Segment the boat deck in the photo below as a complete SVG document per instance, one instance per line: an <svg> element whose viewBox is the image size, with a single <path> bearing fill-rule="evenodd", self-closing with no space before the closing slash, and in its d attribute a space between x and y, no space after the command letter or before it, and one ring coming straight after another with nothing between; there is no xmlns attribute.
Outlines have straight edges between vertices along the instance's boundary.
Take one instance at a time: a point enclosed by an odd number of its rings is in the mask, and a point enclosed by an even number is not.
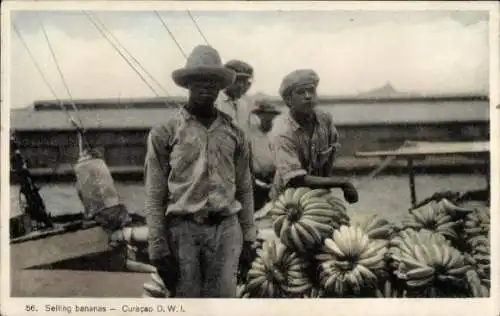
<svg viewBox="0 0 500 316"><path fill-rule="evenodd" d="M11 297L98 297L103 298L107 297L116 298L136 298L141 297L143 289L142 284L152 278L149 273L109 272L105 271L52 270L46 269L37 269L23 270L13 269L11 273Z"/></svg>
<svg viewBox="0 0 500 316"><path fill-rule="evenodd" d="M435 160L439 157L454 160L458 157L473 157L476 159L482 160L487 167L483 172L488 186L483 191L489 194L490 190L490 174L489 170L490 150L490 145L489 141L455 142L439 142L417 141L407 141L401 147L394 150L359 152L355 153L357 157L368 158L391 158L395 160L401 160L405 161L409 178L409 182L411 198L411 204L414 208L417 202L415 184L416 162L423 159L427 160L433 156Z"/></svg>

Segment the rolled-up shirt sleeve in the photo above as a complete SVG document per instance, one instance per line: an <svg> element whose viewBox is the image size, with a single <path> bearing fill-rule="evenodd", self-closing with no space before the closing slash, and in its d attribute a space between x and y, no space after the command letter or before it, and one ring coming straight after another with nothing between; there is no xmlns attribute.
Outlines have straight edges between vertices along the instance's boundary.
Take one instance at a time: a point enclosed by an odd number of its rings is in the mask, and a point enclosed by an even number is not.
<svg viewBox="0 0 500 316"><path fill-rule="evenodd" d="M294 139L288 136L281 134L275 134L271 136L270 147L276 168L283 181L283 185L287 186L291 180L299 176L303 176L307 175L307 171L302 166L299 160L299 148Z"/></svg>
<svg viewBox="0 0 500 316"><path fill-rule="evenodd" d="M341 147L339 133L335 125L334 125L332 121L330 125L331 135L331 146L333 146L334 150L334 154L337 154Z"/></svg>
<svg viewBox="0 0 500 316"><path fill-rule="evenodd" d="M329 158L328 164L328 171L327 175L330 176L334 176L335 174L333 166L334 166L337 157L340 149L341 147L340 141L340 137L337 129L333 123L332 119L330 122L330 145L333 149L332 153Z"/></svg>
<svg viewBox="0 0 500 316"><path fill-rule="evenodd" d="M250 167L250 145L246 137L242 134L240 143L235 155L236 179L236 199L241 203L242 207L241 211L238 213L239 219L243 234L243 240L252 242L256 239L257 231L254 219L254 208L253 185L253 180Z"/></svg>
<svg viewBox="0 0 500 316"><path fill-rule="evenodd" d="M145 196L145 210L146 218L149 234L148 238L150 259L160 259L170 254L170 250L168 246L167 231L165 223L165 214L167 206L168 196L168 185L167 181L170 170L169 163L169 153L167 144L170 137L166 127L154 127L150 132L147 139L147 149L144 166Z"/></svg>

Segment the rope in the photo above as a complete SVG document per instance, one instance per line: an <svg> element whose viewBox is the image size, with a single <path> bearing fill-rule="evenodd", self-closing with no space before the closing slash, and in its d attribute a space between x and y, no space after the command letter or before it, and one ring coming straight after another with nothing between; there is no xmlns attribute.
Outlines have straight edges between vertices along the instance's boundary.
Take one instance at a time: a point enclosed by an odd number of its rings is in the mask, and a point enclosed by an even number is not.
<svg viewBox="0 0 500 316"><path fill-rule="evenodd" d="M79 155L81 156L83 152L84 148L83 147L83 138L81 134L82 133L78 133L77 135L78 143Z"/></svg>
<svg viewBox="0 0 500 316"><path fill-rule="evenodd" d="M61 100L58 98L54 90L49 82L47 78L42 71L40 66L36 60L32 52L20 33L20 32L14 22L12 22L13 29L28 53L30 58L35 66L46 85L47 87L50 91L54 99L61 103L62 106L64 107Z"/></svg>
<svg viewBox="0 0 500 316"><path fill-rule="evenodd" d="M90 146L83 134L85 131L81 119L78 115L78 109L74 101L74 99L68 86L64 75L62 71L56 55L54 51L51 43L47 33L42 19L37 12L37 17L39 24L41 28L55 64L60 75L62 81L70 100L72 106L79 123L76 122L73 116L70 116L69 120L73 126L75 126L77 132L77 136L80 153L81 154L84 146L84 142L87 146ZM65 111L69 114L63 102L59 102ZM53 172L55 173L55 169Z"/></svg>
<svg viewBox="0 0 500 316"><path fill-rule="evenodd" d="M12 22L12 25L15 32L18 37L26 50L31 60L45 83L47 87L50 91L53 97L60 105L68 117L68 119L72 122L74 122L74 118L71 115L68 110L64 105L63 101L58 98L56 93L49 81L45 75L36 59L33 54L31 50L22 36L19 30L15 24L16 23Z"/></svg>
<svg viewBox="0 0 500 316"><path fill-rule="evenodd" d="M76 105L73 100L73 97L67 84L66 81L65 77L57 60L56 54L55 53L53 49L49 38L43 23L43 21L40 16L38 12L37 14L37 18L43 33L46 40L51 54L58 71L61 77L61 79L68 95L76 117L77 117L80 124L76 124L76 123L72 117L71 116L70 122L71 120L72 124L76 125L77 129L83 129L83 125L81 120L80 119L77 114L78 112Z"/></svg>
<svg viewBox="0 0 500 316"><path fill-rule="evenodd" d="M112 46L120 55L131 68L138 74L141 79L157 97L159 95L156 91L147 81L144 77L134 66L123 54L116 46L106 35L104 32L94 20L92 16L87 12L86 11L82 11L101 34Z"/></svg>
<svg viewBox="0 0 500 316"><path fill-rule="evenodd" d="M189 15L195 26L198 31L198 32L201 36L207 45L210 45L208 41L204 35L196 21L189 10L187 10L187 12Z"/></svg>
<svg viewBox="0 0 500 316"><path fill-rule="evenodd" d="M15 32L28 54L35 67L39 73L53 97L56 101L58 101L61 107L68 117L69 121L73 120L73 118L64 106L63 102L57 97L57 95L46 77L40 67L33 54L14 22L12 22L12 25ZM55 175L57 171L59 165L56 165L56 167L52 169L52 175Z"/></svg>
<svg viewBox="0 0 500 316"><path fill-rule="evenodd" d="M156 15L160 21L164 28L168 33L177 46L184 57L186 60L187 58L187 56L185 52L180 45L173 34L168 27L163 19L157 11L154 11Z"/></svg>
<svg viewBox="0 0 500 316"><path fill-rule="evenodd" d="M168 91L148 72L145 68L126 48L113 34L104 24L103 22L99 20L96 16L91 13L89 13L93 18L110 36L113 40L115 40L122 49L126 51L129 56L149 77L149 78L155 82L166 95L169 95Z"/></svg>
<svg viewBox="0 0 500 316"><path fill-rule="evenodd" d="M54 99L58 102L61 107L63 111L68 117L68 119L76 128L79 132L78 133L80 142L79 144L81 148L84 141L85 143L85 139L82 139L81 131L83 131L82 125L78 125L73 117L69 112L69 111L65 106L62 100L60 100L51 85L33 54L14 22L12 22L13 29L23 45L27 52L31 60L35 66L46 85L50 91ZM59 166L56 166L52 171L53 176L56 173Z"/></svg>

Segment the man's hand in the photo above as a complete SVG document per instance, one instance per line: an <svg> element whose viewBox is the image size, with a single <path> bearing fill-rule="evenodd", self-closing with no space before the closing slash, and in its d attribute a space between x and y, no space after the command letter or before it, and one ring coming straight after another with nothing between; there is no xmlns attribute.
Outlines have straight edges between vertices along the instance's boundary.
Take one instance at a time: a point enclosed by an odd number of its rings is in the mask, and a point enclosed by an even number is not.
<svg viewBox="0 0 500 316"><path fill-rule="evenodd" d="M242 249L239 260L239 274L238 276L239 282L245 282L246 278L246 276L251 267L251 265L256 256L256 250L254 246L254 243L249 241L244 241L243 244Z"/></svg>
<svg viewBox="0 0 500 316"><path fill-rule="evenodd" d="M344 184L342 188L345 200L349 203L352 204L358 202L359 198L358 193L356 189L352 183L348 182L345 184Z"/></svg>
<svg viewBox="0 0 500 316"><path fill-rule="evenodd" d="M242 251L240 257L240 261L244 263L251 264L251 263L254 259L256 254L253 245L255 243L248 241L244 241L243 244Z"/></svg>
<svg viewBox="0 0 500 316"><path fill-rule="evenodd" d="M170 297L175 297L175 292L177 284L178 278L178 268L176 260L173 256L166 256L160 259L152 260L151 259L151 263L157 270L158 275L160 276L165 286L170 293Z"/></svg>

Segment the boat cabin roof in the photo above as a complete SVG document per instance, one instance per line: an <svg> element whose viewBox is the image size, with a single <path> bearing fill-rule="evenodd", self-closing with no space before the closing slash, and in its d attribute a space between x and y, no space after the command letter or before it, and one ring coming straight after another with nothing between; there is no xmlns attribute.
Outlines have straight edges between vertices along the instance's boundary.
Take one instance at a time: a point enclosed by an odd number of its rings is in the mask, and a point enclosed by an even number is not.
<svg viewBox="0 0 500 316"><path fill-rule="evenodd" d="M381 98L320 98L318 106L324 110L331 112L337 125L409 124L423 122L432 123L462 121L489 121L488 98L484 96L457 96L447 97L436 97L404 98L393 98L389 99ZM118 129L123 130L148 129L155 125L162 123L187 101L184 97L170 97L168 98L114 99L74 100L78 110L76 120L80 119L86 129ZM68 130L74 129L60 103L52 100L36 101L32 106L11 110L11 129L21 131ZM277 98L271 98L271 102L275 103L280 109L287 111L287 107ZM70 102L66 100L62 104L72 114L74 113ZM415 112L408 115L408 108ZM429 110L433 112L430 116Z"/></svg>

